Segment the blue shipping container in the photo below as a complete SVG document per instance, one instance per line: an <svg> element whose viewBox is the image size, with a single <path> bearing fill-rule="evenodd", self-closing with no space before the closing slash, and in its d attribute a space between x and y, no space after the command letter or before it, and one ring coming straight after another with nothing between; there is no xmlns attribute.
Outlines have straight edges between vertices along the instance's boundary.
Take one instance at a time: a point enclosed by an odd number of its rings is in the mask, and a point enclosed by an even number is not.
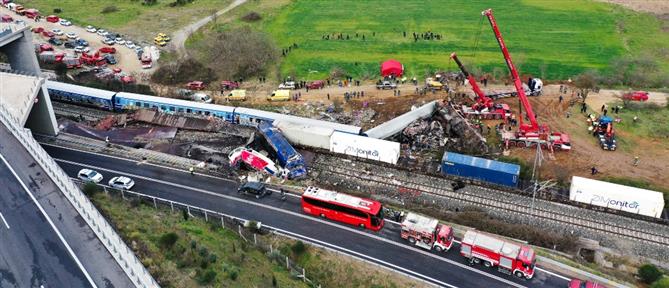
<svg viewBox="0 0 669 288"><path fill-rule="evenodd" d="M442 163L441 167L442 173L474 179L517 188L520 170L519 165L502 162L450 152L445 152L442 159Z"/></svg>

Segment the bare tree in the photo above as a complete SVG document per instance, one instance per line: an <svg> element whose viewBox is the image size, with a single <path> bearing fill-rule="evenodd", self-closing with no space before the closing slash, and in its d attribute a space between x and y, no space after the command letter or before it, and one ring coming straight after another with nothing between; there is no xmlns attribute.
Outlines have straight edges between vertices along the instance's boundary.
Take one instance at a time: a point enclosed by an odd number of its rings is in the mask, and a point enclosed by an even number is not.
<svg viewBox="0 0 669 288"><path fill-rule="evenodd" d="M580 91L584 102L587 97L590 91L596 88L598 83L598 74L595 70L590 70L585 72L578 75L574 80L574 84Z"/></svg>

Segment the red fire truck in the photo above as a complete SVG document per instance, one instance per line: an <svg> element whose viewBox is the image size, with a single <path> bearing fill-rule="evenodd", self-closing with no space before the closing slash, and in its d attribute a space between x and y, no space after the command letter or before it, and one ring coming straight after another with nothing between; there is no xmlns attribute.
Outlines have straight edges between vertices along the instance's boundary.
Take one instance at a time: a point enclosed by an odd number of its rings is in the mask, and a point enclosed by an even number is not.
<svg viewBox="0 0 669 288"><path fill-rule="evenodd" d="M383 208L380 202L369 199L361 198L345 194L310 186L306 188L301 199L302 208L305 213L354 225L376 231L380 230L384 226L383 213Z"/></svg>
<svg viewBox="0 0 669 288"><path fill-rule="evenodd" d="M438 220L409 212L401 224L401 238L406 239L411 243L419 247L429 250L433 248L438 252L447 251L451 248L453 241L453 231L451 227L445 225L439 224Z"/></svg>
<svg viewBox="0 0 669 288"><path fill-rule="evenodd" d="M520 278L524 277L528 279L532 278L534 274L536 255L532 248L526 245L506 240L499 239L493 236L474 230L468 230L465 234L462 240L460 254L474 263L483 263L484 266L489 267L499 266L498 271L508 274L512 274Z"/></svg>

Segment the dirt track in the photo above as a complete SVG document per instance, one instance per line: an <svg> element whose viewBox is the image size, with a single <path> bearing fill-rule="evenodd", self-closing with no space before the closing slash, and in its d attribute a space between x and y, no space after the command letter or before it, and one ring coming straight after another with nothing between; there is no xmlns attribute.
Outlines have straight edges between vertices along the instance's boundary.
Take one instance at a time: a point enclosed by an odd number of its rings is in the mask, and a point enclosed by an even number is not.
<svg viewBox="0 0 669 288"><path fill-rule="evenodd" d="M636 11L647 12L659 15L665 14L669 14L669 1L661 0L597 0L597 1L610 3L617 4Z"/></svg>

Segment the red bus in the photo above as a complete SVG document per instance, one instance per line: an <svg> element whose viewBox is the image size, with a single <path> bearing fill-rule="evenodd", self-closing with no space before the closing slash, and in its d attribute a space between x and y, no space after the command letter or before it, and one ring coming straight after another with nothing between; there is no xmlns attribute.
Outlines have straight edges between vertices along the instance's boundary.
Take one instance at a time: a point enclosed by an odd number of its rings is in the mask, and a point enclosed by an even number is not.
<svg viewBox="0 0 669 288"><path fill-rule="evenodd" d="M304 192L301 199L302 208L305 213L354 225L376 231L380 230L384 226L383 213L383 208L380 202L376 201L318 188L309 186Z"/></svg>

